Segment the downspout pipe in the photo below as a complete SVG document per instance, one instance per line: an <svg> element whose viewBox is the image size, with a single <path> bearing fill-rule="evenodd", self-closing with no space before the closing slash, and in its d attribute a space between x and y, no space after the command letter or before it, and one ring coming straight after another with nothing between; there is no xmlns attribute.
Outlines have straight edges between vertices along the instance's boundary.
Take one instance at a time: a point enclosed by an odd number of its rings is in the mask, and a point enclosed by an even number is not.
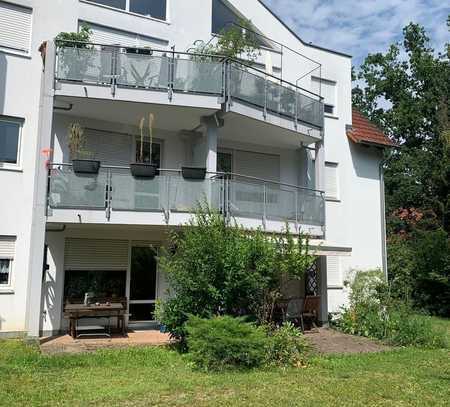
<svg viewBox="0 0 450 407"><path fill-rule="evenodd" d="M388 279L387 251L387 239L386 216L385 193L384 171L384 167L388 159L382 159L379 165L380 187L380 198L381 220L381 228L382 250L382 263L383 273L387 283Z"/></svg>

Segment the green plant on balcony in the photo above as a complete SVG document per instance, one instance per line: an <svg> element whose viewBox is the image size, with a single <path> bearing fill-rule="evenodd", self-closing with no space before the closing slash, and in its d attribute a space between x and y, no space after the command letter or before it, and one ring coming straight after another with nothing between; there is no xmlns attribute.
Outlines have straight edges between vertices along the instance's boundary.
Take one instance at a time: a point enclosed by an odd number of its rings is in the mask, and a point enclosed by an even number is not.
<svg viewBox="0 0 450 407"><path fill-rule="evenodd" d="M84 76L91 65L92 67L92 45L90 44L92 31L88 25L84 24L80 27L80 32L60 32L55 38L55 43L58 48L58 58L59 62L58 67L58 75L61 79L76 80L83 80Z"/></svg>
<svg viewBox="0 0 450 407"><path fill-rule="evenodd" d="M80 124L75 122L70 124L68 128L68 144L74 172L77 173L98 173L100 165L99 161L94 160L94 154L86 149L86 138L83 129Z"/></svg>

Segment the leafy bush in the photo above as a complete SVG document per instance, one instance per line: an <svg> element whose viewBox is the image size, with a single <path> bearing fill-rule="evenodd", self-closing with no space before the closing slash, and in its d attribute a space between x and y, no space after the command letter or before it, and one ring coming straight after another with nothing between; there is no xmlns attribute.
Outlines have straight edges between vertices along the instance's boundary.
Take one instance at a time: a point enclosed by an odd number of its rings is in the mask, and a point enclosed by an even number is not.
<svg viewBox="0 0 450 407"><path fill-rule="evenodd" d="M259 328L252 324L244 322L242 318L235 318L228 316L216 317L209 319L202 319L195 316L191 316L186 324L187 334L187 344L190 358L194 363L196 367L211 370L221 370L234 367L240 367L251 368L260 366L264 363L265 357L265 351L267 343L267 337L263 329Z"/></svg>
<svg viewBox="0 0 450 407"><path fill-rule="evenodd" d="M300 235L296 241L287 229L285 235L275 236L266 234L261 231L250 233L235 224L226 222L222 215L206 208L199 209L194 220L181 232L175 232L169 238L170 246L159 259L160 268L165 272L172 292L168 299L158 304L157 311L158 320L174 335L182 339L186 333L184 325L190 315L207 318L219 315L246 316L251 320L261 323L271 322L274 302L281 296L281 279L286 275L294 279L300 279L315 259L309 254L307 239Z"/></svg>
<svg viewBox="0 0 450 407"><path fill-rule="evenodd" d="M266 360L268 364L274 364L280 366L298 366L304 364L305 360L305 355L308 349L308 346L301 333L292 323L288 322L277 329L268 332L269 338L267 349Z"/></svg>
<svg viewBox="0 0 450 407"><path fill-rule="evenodd" d="M446 333L434 326L431 318L415 314L409 305L394 299L390 296L388 284L383 280L381 272L376 271L357 272L351 284L350 304L348 308L344 308L342 312L333 323L339 329L347 333L384 340L395 345L405 346L409 345L434 348L447 346Z"/></svg>

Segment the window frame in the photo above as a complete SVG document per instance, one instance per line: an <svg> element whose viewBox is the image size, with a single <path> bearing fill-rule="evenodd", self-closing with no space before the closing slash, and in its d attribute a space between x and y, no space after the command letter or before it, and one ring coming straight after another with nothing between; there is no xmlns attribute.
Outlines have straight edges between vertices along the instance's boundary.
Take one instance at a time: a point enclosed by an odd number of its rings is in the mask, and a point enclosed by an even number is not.
<svg viewBox="0 0 450 407"><path fill-rule="evenodd" d="M172 0L166 0L166 4L165 19L161 19L156 17L145 15L130 11L130 0L125 0L125 9L123 9L103 4L95 2L95 0L80 0L80 2L86 3L94 6L101 7L118 12L124 13L143 18L146 18L158 22L169 24L169 9L170 11L169 2Z"/></svg>
<svg viewBox="0 0 450 407"><path fill-rule="evenodd" d="M14 260L13 258L1 257L0 259L1 261L5 261L5 260L9 262L8 273L8 280L6 284L4 284L0 283L0 292L3 290L8 290L12 288L12 276L13 264Z"/></svg>
<svg viewBox="0 0 450 407"><path fill-rule="evenodd" d="M5 162L0 160L0 170L21 170L22 148L22 138L23 128L25 120L20 118L13 117L7 116L0 116L0 122L12 123L18 125L19 129L17 140L17 154L16 163L11 163Z"/></svg>
<svg viewBox="0 0 450 407"><path fill-rule="evenodd" d="M5 45L0 45L0 53L10 54L12 55L19 56L24 58L31 59L32 55L31 53L32 49L32 45L34 22L34 8L30 6L9 0L0 0L0 3L6 3L19 8L25 9L29 11L31 16L30 31L28 41L28 48L27 50L15 48L13 47L9 47ZM0 118L1 121L1 115Z"/></svg>
<svg viewBox="0 0 450 407"><path fill-rule="evenodd" d="M341 202L340 195L339 173L338 168L339 170L339 163L335 162L326 161L324 166L325 170L325 183L324 187L325 191L325 197L326 201L337 202ZM335 172L335 174L336 180L335 178L336 186L336 196L332 196L328 194L327 185L326 174L327 168L334 168Z"/></svg>

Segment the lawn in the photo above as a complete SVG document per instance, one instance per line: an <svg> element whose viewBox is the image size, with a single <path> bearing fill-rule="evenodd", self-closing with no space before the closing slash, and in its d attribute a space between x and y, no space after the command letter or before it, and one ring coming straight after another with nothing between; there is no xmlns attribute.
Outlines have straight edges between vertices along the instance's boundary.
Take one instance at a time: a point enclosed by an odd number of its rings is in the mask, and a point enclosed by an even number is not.
<svg viewBox="0 0 450 407"><path fill-rule="evenodd" d="M0 345L0 405L11 406L105 405L144 406L234 406L238 405L255 406L340 405L390 406L395 405L447 405L450 398L450 358L448 350L422 350L411 348L400 349L384 353L349 356L315 357L306 368L272 369L214 374L193 371L185 357L174 351L162 348L140 348L103 351L91 354L59 356L42 356L36 347L27 345L20 341L2 341Z"/></svg>

